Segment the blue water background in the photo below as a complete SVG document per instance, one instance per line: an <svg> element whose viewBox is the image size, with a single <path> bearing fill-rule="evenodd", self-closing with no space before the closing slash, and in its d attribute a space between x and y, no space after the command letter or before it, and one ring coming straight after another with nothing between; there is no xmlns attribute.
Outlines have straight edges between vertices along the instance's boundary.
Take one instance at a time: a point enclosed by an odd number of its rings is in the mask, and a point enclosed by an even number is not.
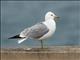
<svg viewBox="0 0 80 60"><path fill-rule="evenodd" d="M62 46L62 45L64 46L69 45L71 46L80 45L80 1L5 1L1 2L1 47L4 48L10 48L23 47L27 47L40 46L40 42L36 40L27 40L20 44L17 43L17 40L9 40L8 38L15 35L20 33L23 29L31 26L37 23L38 22L44 21L44 19L46 12L51 11L55 13L56 15L60 17L60 18L57 22L57 28L55 34L50 38L44 41L44 45L47 46L47 45L50 46Z"/></svg>

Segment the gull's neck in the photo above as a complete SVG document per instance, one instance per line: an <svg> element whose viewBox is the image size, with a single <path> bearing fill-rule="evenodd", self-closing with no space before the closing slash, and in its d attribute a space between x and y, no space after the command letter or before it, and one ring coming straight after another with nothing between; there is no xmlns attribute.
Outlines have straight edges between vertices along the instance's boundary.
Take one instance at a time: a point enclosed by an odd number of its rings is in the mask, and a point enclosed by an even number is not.
<svg viewBox="0 0 80 60"><path fill-rule="evenodd" d="M43 23L49 28L52 30L52 29L56 28L56 24L54 20L52 19L48 19L50 20L45 20Z"/></svg>
<svg viewBox="0 0 80 60"><path fill-rule="evenodd" d="M51 23L55 24L55 21L53 19L50 19L43 21L47 23Z"/></svg>

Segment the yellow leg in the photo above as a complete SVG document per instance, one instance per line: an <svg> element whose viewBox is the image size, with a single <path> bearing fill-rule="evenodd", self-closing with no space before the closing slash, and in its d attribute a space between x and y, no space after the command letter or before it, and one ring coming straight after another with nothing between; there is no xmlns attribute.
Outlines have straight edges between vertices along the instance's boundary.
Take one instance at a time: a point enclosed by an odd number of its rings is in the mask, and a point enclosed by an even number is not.
<svg viewBox="0 0 80 60"><path fill-rule="evenodd" d="M43 42L44 41L40 40L41 44L41 48L43 49Z"/></svg>

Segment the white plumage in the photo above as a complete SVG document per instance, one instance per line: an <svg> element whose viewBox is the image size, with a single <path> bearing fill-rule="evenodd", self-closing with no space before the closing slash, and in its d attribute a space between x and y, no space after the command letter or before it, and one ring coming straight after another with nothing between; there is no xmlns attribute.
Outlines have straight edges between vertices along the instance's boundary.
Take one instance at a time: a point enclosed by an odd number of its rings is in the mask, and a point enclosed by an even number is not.
<svg viewBox="0 0 80 60"><path fill-rule="evenodd" d="M54 33L56 29L56 25L55 18L58 18L55 14L51 12L47 12L45 16L45 21L39 23L34 25L31 27L25 29L18 35L11 37L9 38L11 39L16 38L20 38L20 40L18 40L18 42L19 44L23 42L23 41L28 39L29 38L38 39L36 40L41 40L51 37Z"/></svg>

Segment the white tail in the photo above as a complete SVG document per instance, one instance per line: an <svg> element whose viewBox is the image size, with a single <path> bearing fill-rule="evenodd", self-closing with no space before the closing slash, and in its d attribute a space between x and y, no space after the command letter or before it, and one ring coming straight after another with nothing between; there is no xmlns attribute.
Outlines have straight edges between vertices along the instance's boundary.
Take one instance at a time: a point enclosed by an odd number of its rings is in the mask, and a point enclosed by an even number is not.
<svg viewBox="0 0 80 60"><path fill-rule="evenodd" d="M28 39L28 37L23 39L18 40L18 44L19 44Z"/></svg>

